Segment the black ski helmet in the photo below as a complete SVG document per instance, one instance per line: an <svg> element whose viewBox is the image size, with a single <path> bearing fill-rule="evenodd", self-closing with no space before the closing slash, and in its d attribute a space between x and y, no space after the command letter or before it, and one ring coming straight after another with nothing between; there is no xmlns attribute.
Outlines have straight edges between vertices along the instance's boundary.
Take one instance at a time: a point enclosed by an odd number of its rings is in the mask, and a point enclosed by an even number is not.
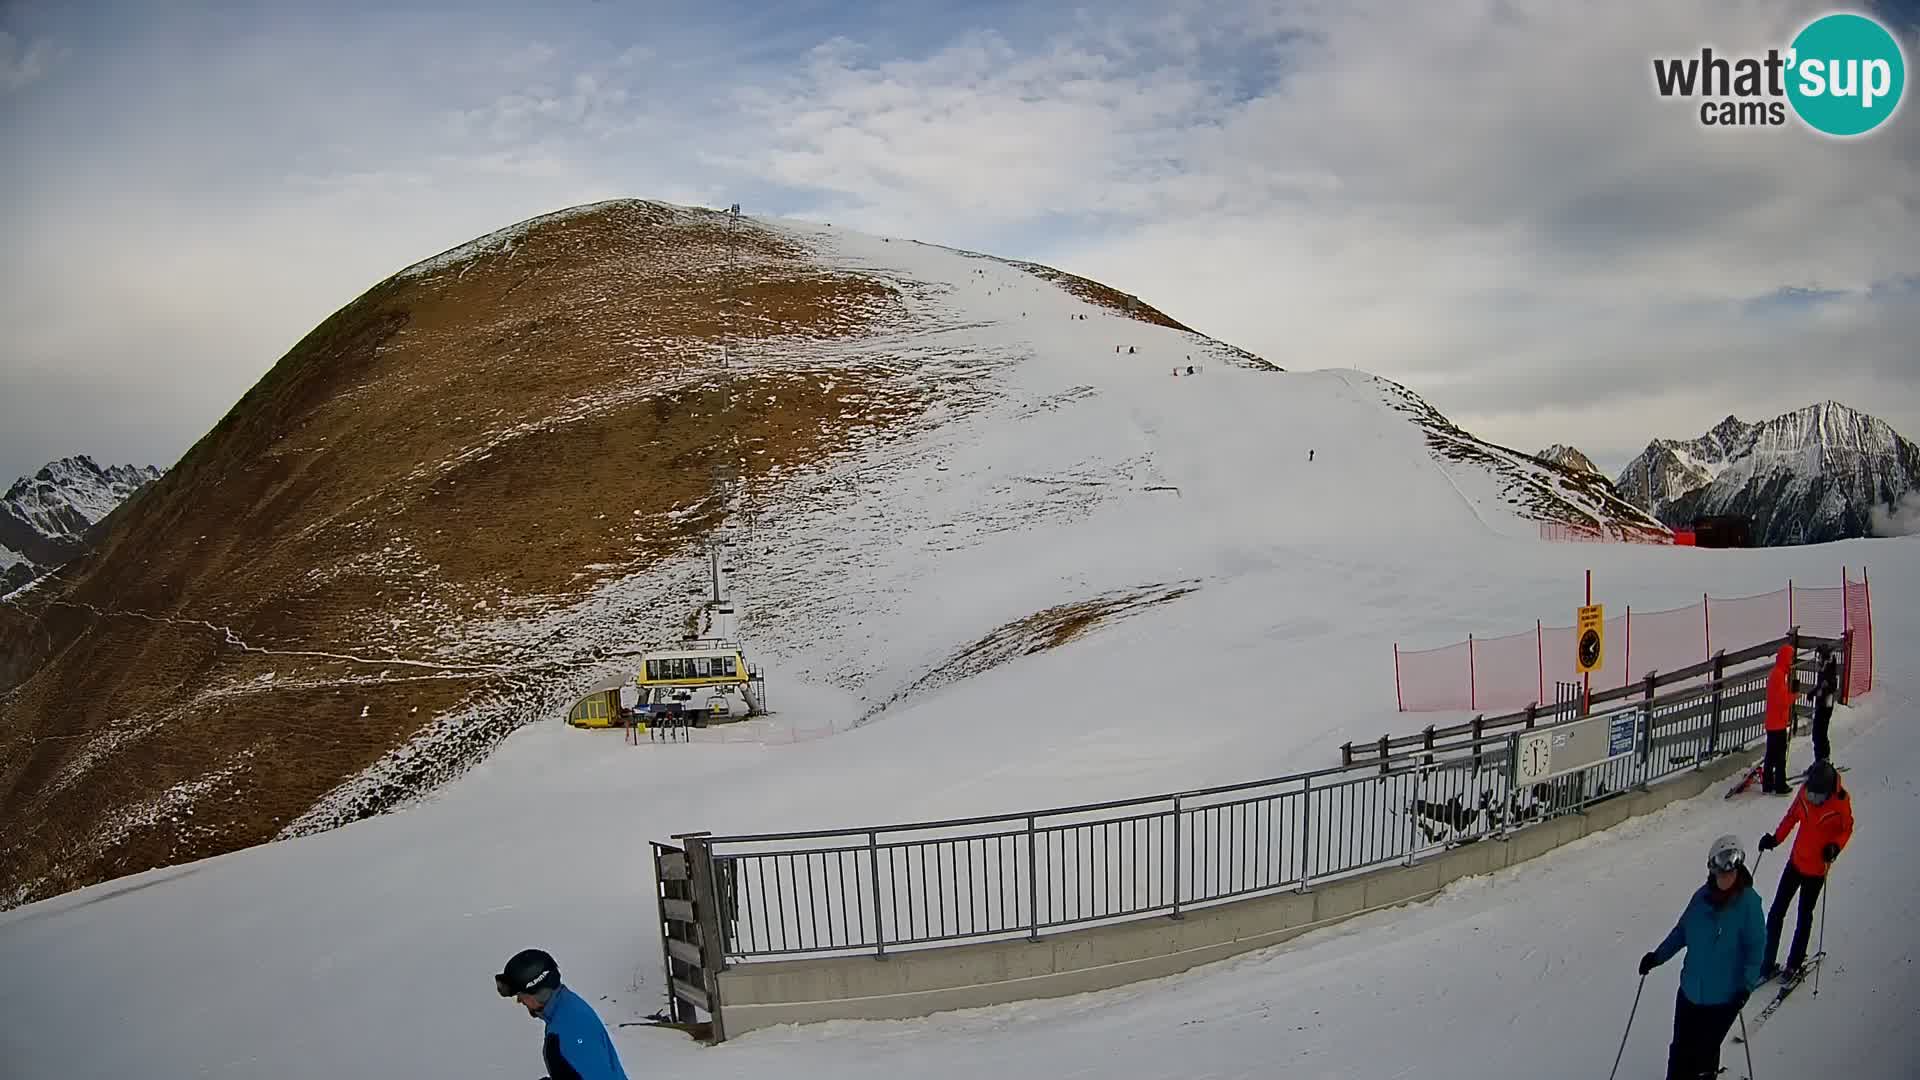
<svg viewBox="0 0 1920 1080"><path fill-rule="evenodd" d="M545 989L557 988L561 983L556 961L546 952L536 949L527 949L517 953L507 962L502 972L496 975L496 988L501 997L513 997L522 993L533 994Z"/></svg>
<svg viewBox="0 0 1920 1080"><path fill-rule="evenodd" d="M1808 772L1805 786L1808 793L1824 796L1831 796L1836 790L1838 779L1838 772L1830 761L1823 760L1815 762Z"/></svg>

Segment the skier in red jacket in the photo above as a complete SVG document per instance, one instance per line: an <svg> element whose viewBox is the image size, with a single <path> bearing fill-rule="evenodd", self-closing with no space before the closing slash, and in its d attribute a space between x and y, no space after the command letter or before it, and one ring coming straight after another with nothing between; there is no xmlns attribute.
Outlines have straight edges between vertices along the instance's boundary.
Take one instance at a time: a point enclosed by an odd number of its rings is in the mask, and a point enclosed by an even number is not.
<svg viewBox="0 0 1920 1080"><path fill-rule="evenodd" d="M1794 938L1788 954L1783 981L1797 977L1804 961L1815 907L1829 869L1850 840L1855 822L1849 794L1841 783L1837 769L1828 761L1817 762L1809 769L1806 782L1774 832L1764 835L1757 845L1762 852L1780 845L1789 833L1798 828L1790 859L1782 874L1769 911L1763 979L1783 972L1775 963L1786 911L1797 891L1800 898Z"/></svg>
<svg viewBox="0 0 1920 1080"><path fill-rule="evenodd" d="M1762 774L1763 792L1780 795L1793 795L1793 790L1786 781L1788 735L1796 694L1793 681L1792 667L1796 652L1792 645L1783 644L1779 649L1768 678L1765 718L1766 746Z"/></svg>

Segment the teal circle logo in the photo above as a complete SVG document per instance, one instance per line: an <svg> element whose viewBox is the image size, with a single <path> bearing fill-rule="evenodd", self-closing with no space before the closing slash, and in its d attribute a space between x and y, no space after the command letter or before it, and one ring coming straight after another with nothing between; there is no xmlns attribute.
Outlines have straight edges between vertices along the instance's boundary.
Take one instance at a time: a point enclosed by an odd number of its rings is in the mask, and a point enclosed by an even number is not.
<svg viewBox="0 0 1920 1080"><path fill-rule="evenodd" d="M1858 14L1839 13L1823 16L1804 27L1791 43L1788 97L1796 113L1806 124L1827 135L1845 137L1859 135L1878 127L1895 112L1903 94L1905 79L1905 59L1896 39L1876 21Z"/></svg>

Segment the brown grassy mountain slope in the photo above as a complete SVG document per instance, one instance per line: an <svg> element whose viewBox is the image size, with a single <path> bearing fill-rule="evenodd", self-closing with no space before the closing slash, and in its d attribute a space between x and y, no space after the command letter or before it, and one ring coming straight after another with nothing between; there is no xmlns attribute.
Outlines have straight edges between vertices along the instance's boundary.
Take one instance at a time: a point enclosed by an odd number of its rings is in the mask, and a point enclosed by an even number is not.
<svg viewBox="0 0 1920 1080"><path fill-rule="evenodd" d="M517 725L566 708L583 667L608 659L608 645L547 647L603 581L660 578L649 597L594 617L616 622L620 642L671 639L685 615L688 582L661 568L743 508L720 499L714 471L729 463L756 498L775 500L788 479L927 425L930 404L949 420L975 401L966 349L911 346L932 331L909 319L909 294L938 287L833 268L802 235L719 212L622 199L537 218L404 270L348 304L296 344L169 473L120 510L93 551L0 608L0 907L12 906L124 874L181 862L381 811L475 761ZM1157 326L1178 325L1123 293L1039 265L1015 264L1087 302ZM869 344L856 364L842 355L856 338Z"/></svg>
<svg viewBox="0 0 1920 1080"><path fill-rule="evenodd" d="M924 394L900 371L758 370L724 402L713 377L723 333L828 341L882 324L898 311L891 287L819 268L791 242L724 215L628 201L542 219L480 257L389 279L355 300L300 341L170 472L120 517L97 551L0 612L8 668L0 715L0 814L10 823L0 847L0 897L18 903L112 876L260 842L432 717L539 677L512 653L461 636L464 615L564 597L641 566L709 528L724 510L711 499L709 467L724 432L739 430L750 472L782 469L844 449L854 423L883 429L915 415Z"/></svg>

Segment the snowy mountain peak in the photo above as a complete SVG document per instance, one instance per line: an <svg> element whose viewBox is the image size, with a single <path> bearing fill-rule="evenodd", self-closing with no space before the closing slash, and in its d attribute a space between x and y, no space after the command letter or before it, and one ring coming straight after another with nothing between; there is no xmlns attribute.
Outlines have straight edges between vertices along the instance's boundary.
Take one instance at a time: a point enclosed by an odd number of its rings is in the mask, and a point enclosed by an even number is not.
<svg viewBox="0 0 1920 1080"><path fill-rule="evenodd" d="M1920 451L1883 421L1829 398L1763 422L1749 423L1730 415L1698 440L1655 440L1622 471L1615 484L1625 498L1637 506L1647 507L1651 490L1660 517L1670 524L1681 524L1706 514L1731 514L1753 518L1757 543L1768 544L1801 543L1874 535L1874 512L1896 506L1920 484Z"/></svg>
<svg viewBox="0 0 1920 1080"><path fill-rule="evenodd" d="M4 588L14 588L86 550L85 534L133 494L162 474L155 466L120 465L103 468L84 453L52 461L31 476L18 478L0 500L0 574L4 574Z"/></svg>
<svg viewBox="0 0 1920 1080"><path fill-rule="evenodd" d="M1575 471L1600 475L1600 471L1589 457L1576 448L1559 444L1555 444L1533 455L1539 459Z"/></svg>

